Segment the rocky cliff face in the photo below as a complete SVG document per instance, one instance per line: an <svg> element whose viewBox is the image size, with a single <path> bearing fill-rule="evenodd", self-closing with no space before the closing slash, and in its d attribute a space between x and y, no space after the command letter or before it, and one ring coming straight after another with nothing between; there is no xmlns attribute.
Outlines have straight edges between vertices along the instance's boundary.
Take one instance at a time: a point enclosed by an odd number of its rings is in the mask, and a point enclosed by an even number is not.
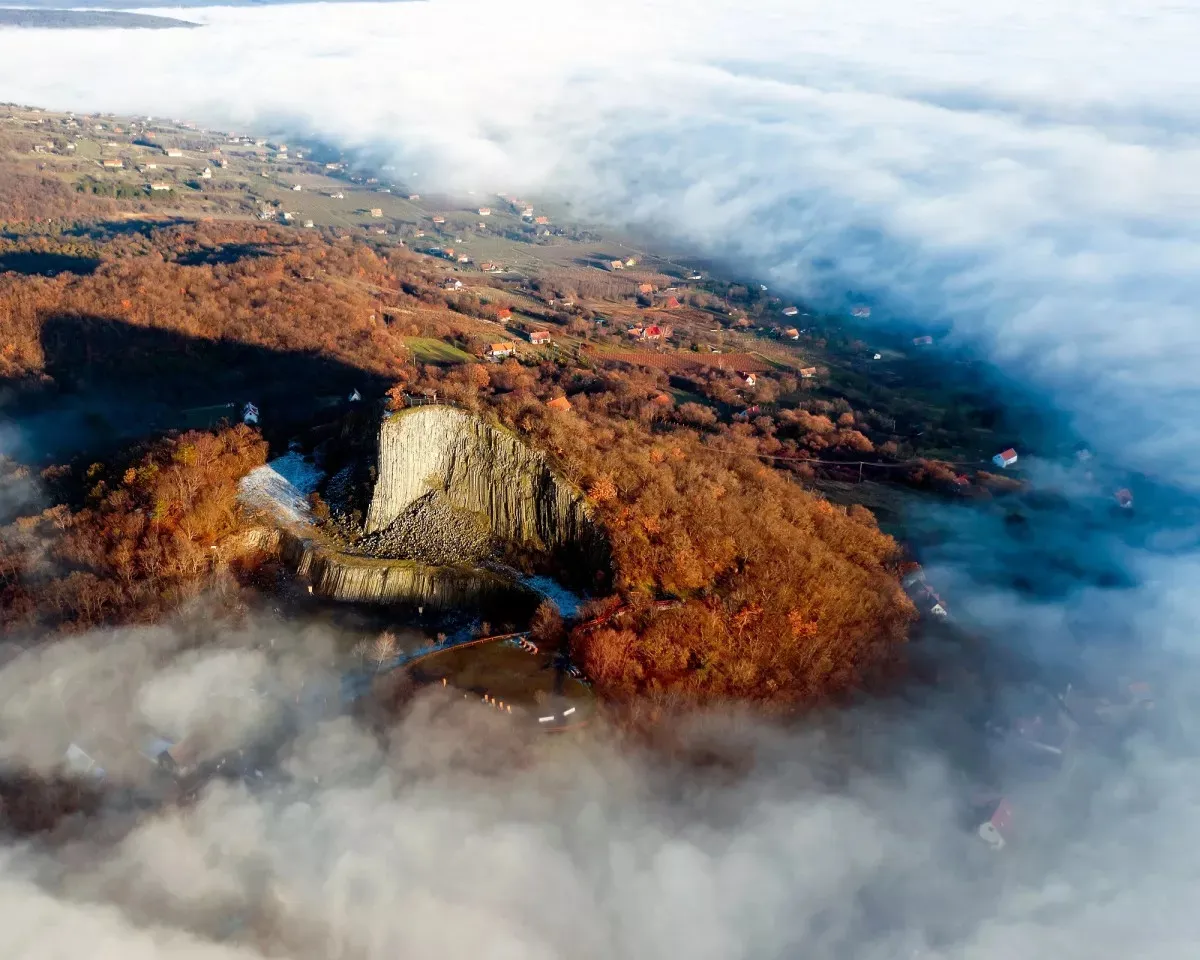
<svg viewBox="0 0 1200 960"><path fill-rule="evenodd" d="M364 527L365 535L377 534L396 522L416 502L434 491L455 509L471 515L490 535L522 552L539 554L575 579L591 578L597 570L608 571L608 546L582 493L553 471L546 457L512 434L462 410L444 406L424 406L398 412L384 418L379 430L377 449L377 476Z"/></svg>
<svg viewBox="0 0 1200 960"><path fill-rule="evenodd" d="M434 566L413 561L377 560L344 554L313 539L288 531L274 531L256 545L262 548L275 548L283 560L297 575L311 584L313 595L336 601L362 603L401 603L438 610L478 607L487 603L516 599L517 595L530 593L511 580L482 569L466 567Z"/></svg>

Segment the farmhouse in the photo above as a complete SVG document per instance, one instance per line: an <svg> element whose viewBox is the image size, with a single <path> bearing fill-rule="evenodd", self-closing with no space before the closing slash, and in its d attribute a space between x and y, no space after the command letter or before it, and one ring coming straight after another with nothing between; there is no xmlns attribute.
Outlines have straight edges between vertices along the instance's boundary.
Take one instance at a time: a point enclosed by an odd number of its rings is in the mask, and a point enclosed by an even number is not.
<svg viewBox="0 0 1200 960"><path fill-rule="evenodd" d="M447 222L444 216L432 216L432 222L436 225L443 225Z"/></svg>
<svg viewBox="0 0 1200 960"><path fill-rule="evenodd" d="M149 185L149 189L153 192L166 192L172 189L171 184L163 182L154 182Z"/></svg>
<svg viewBox="0 0 1200 960"><path fill-rule="evenodd" d="M117 169L121 169L124 165L122 159L106 159L102 161L102 165L104 168Z"/></svg>
<svg viewBox="0 0 1200 960"><path fill-rule="evenodd" d="M1014 464L1018 461L1018 454L1013 448L1009 448L993 456L992 460L995 465L1001 468L1006 468Z"/></svg>
<svg viewBox="0 0 1200 960"><path fill-rule="evenodd" d="M492 212L490 208L486 207L479 207L478 210L478 215L482 217L490 216Z"/></svg>
<svg viewBox="0 0 1200 960"><path fill-rule="evenodd" d="M571 404L565 396L554 398L546 403L547 407L556 411L565 412L571 410Z"/></svg>
<svg viewBox="0 0 1200 960"><path fill-rule="evenodd" d="M624 262L620 260L612 260L607 263L609 269L613 271L624 270Z"/></svg>
<svg viewBox="0 0 1200 960"><path fill-rule="evenodd" d="M798 340L800 335L798 330L792 326L783 330L783 336L792 340Z"/></svg>
<svg viewBox="0 0 1200 960"><path fill-rule="evenodd" d="M746 386L753 387L756 385L756 376L753 372L739 371L738 375Z"/></svg>
<svg viewBox="0 0 1200 960"><path fill-rule="evenodd" d="M802 379L812 379L816 377L817 373L817 367L809 367L800 369L800 374Z"/></svg>
<svg viewBox="0 0 1200 960"><path fill-rule="evenodd" d="M506 320L511 319L512 315L511 309L507 308L501 308L498 312L498 318L501 320Z"/></svg>
<svg viewBox="0 0 1200 960"><path fill-rule="evenodd" d="M383 213L382 208L371 208L369 212L371 217L378 218L382 217Z"/></svg>
<svg viewBox="0 0 1200 960"><path fill-rule="evenodd" d="M798 308L794 306L789 306L784 308L782 312L784 316L790 317L795 316L799 313Z"/></svg>
<svg viewBox="0 0 1200 960"><path fill-rule="evenodd" d="M650 283L640 283L638 290L639 293L645 295L652 295L654 291L654 286Z"/></svg>
<svg viewBox="0 0 1200 960"><path fill-rule="evenodd" d="M863 305L853 306L851 310L851 315L856 318L866 319L870 317L871 313L870 307Z"/></svg>
<svg viewBox="0 0 1200 960"><path fill-rule="evenodd" d="M644 339L651 340L662 340L670 337L671 331L670 327L665 327L654 324L645 328L644 335Z"/></svg>
<svg viewBox="0 0 1200 960"><path fill-rule="evenodd" d="M933 344L933 337L927 335L914 338L912 342L914 346L927 346Z"/></svg>
<svg viewBox="0 0 1200 960"><path fill-rule="evenodd" d="M201 179L207 180L212 178L212 172L209 167L205 167L200 175Z"/></svg>
<svg viewBox="0 0 1200 960"><path fill-rule="evenodd" d="M539 216L534 219L535 224L540 225L548 225L550 221L548 216Z"/></svg>
<svg viewBox="0 0 1200 960"><path fill-rule="evenodd" d="M545 330L536 330L529 333L529 342L536 345L547 344L551 341L550 333Z"/></svg>
<svg viewBox="0 0 1200 960"><path fill-rule="evenodd" d="M184 154L182 150L174 148L168 148L165 152L167 157L172 158L182 158Z"/></svg>
<svg viewBox="0 0 1200 960"><path fill-rule="evenodd" d="M491 344L488 351L488 355L496 358L510 356L515 353L515 345L508 342L501 342Z"/></svg>
<svg viewBox="0 0 1200 960"><path fill-rule="evenodd" d="M462 281L454 278L448 278L443 281L442 288L448 290L459 290L463 289Z"/></svg>

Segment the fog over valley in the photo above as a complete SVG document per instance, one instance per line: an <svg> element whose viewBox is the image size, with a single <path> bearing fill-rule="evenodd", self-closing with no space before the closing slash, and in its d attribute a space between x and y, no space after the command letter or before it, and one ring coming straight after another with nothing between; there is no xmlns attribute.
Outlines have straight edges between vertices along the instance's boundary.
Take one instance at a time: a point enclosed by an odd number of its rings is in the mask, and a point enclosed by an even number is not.
<svg viewBox="0 0 1200 960"><path fill-rule="evenodd" d="M977 646L942 657L931 632L916 687L767 719L735 704L689 713L652 745L600 719L581 737L531 737L489 712L424 689L386 730L342 712L337 629L255 608L235 627L221 626L200 596L163 623L95 630L0 657L0 767L62 786L64 754L85 727L91 743L124 743L145 727L245 759L247 776L214 782L149 816L139 755L116 750L103 772L122 802L69 794L76 813L49 836L16 830L0 844L0 952L8 957L323 958L708 958L1176 960L1200 943L1200 871L1191 852L1200 836L1200 617L1200 317L1200 7L1159 0L1005 0L973 5L941 0L615 0L602 4L541 0L153 7L204 29L0 30L0 100L58 110L186 119L217 129L319 144L412 190L477 202L501 192L559 204L572 220L700 258L710 272L832 314L871 306L856 336L932 335L948 381L982 357L999 403L1023 411L1014 444L1034 493L1010 506L914 498L889 531L911 546ZM977 732L997 717L1050 716L1034 689L1069 696L1099 677L1154 702L1130 736L1096 735L1094 747L1043 775L1001 747L985 761ZM979 840L979 769L1002 767L1025 841L998 854ZM38 500L38 482L30 475L0 486L0 522ZM54 445L23 433L49 420L0 423L0 454ZM12 822L31 813L8 791L0 799ZM1131 486L1137 509L1116 508L1110 491ZM986 690L972 670L1005 677Z"/></svg>

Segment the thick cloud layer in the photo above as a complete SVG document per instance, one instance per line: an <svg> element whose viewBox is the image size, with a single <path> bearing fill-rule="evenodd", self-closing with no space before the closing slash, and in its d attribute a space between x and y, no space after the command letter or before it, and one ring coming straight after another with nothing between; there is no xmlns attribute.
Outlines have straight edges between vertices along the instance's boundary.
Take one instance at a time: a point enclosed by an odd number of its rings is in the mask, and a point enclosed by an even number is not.
<svg viewBox="0 0 1200 960"><path fill-rule="evenodd" d="M814 718L807 733L784 732L722 716L681 738L711 759L707 766L648 757L597 732L586 738L528 738L495 712L446 696L438 688L414 702L403 722L380 739L343 716L310 717L281 751L282 764L267 777L215 782L182 808L122 803L114 792L84 830L67 820L33 846L5 848L0 943L13 958L74 954L227 960L260 956L371 958L398 957L578 958L691 956L703 960L789 956L882 960L909 957L1003 960L1015 956L1174 958L1199 934L1192 905L1199 880L1188 840L1195 837L1197 781L1194 765L1144 740L1133 743L1129 765L1077 771L1070 785L1032 790L1024 813L1030 844L998 859L956 826L957 777L928 748L922 711ZM156 726L154 704L166 683L190 706L180 735L227 723L225 699L211 696L216 675L284 710L294 698L293 676L327 677L328 650L299 635L293 648L277 623L226 633L215 646L202 628L185 638L163 629L91 635L42 653L27 653L0 670L0 692L30 709L24 737L0 742L0 760L51 775L61 770L63 729L112 762L108 787L147 785L152 765L122 767L121 756L137 757L136 729ZM83 712L77 676L93 676L95 709ZM265 729L244 727L225 746L253 746ZM59 686L67 695L20 699L20 690L42 693ZM200 639L208 653L187 652ZM22 720L6 713L5 730Z"/></svg>

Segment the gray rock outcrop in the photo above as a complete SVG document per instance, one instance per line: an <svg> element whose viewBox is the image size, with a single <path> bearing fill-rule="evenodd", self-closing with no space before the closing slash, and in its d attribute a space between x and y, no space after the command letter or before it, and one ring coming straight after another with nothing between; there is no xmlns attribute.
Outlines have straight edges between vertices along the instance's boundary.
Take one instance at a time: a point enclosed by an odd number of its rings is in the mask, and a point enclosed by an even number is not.
<svg viewBox="0 0 1200 960"><path fill-rule="evenodd" d="M429 501L432 493L443 512L450 510L458 517L456 529L475 528L479 537L505 543L522 552L540 555L565 572L589 576L608 567L607 543L583 494L553 470L547 457L504 429L454 407L432 405L403 410L386 416L380 426L377 447L377 476L364 526L365 536L380 535L396 544L412 540L405 521L422 515L412 505Z"/></svg>

